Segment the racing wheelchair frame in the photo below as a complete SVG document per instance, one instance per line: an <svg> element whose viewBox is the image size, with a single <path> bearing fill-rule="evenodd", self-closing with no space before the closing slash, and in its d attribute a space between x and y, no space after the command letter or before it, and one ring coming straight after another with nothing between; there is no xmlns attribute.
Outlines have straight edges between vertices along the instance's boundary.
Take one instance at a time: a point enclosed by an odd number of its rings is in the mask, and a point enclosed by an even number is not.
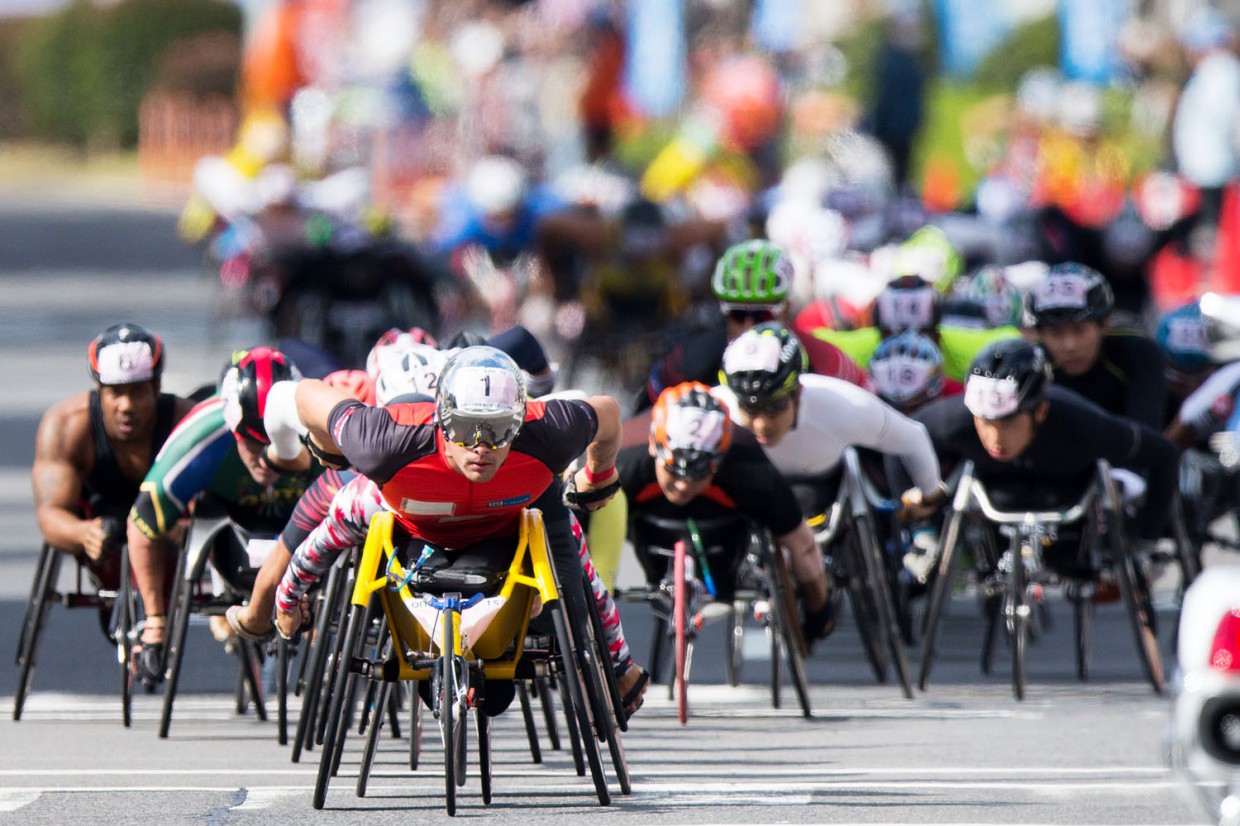
<svg viewBox="0 0 1240 826"><path fill-rule="evenodd" d="M323 807L331 777L337 770L349 724L349 707L360 677L380 682L358 777L358 793L363 795L392 685L402 682L428 685L432 715L438 720L442 736L446 811L450 816L456 813L457 789L466 782L468 710L474 708L481 790L484 805L492 800L490 722L481 705L487 680L521 680L554 674L568 689L562 693L570 721L575 721L600 805L612 801L598 742L606 741L622 793L631 791L616 711L603 672L608 666L588 624L579 631L567 620L539 511L523 511L517 546L506 571L497 571L488 583L499 590L453 591L436 596L411 590L414 569L406 570L399 559L396 517L384 511L373 518L355 575L330 704L313 801L316 810ZM527 635L536 600L551 618L552 639ZM415 711L411 750L420 733Z"/></svg>
<svg viewBox="0 0 1240 826"><path fill-rule="evenodd" d="M889 571L876 531L875 514L879 510L894 511L894 505L883 498L863 471L857 450L849 445L842 456L843 471L836 499L825 513L810 520L818 546L822 550L835 583L846 591L864 651L878 682L886 684L889 662L906 699L913 699L908 660L893 596L894 578Z"/></svg>
<svg viewBox="0 0 1240 826"><path fill-rule="evenodd" d="M137 682L132 660L132 650L139 626L140 599L131 577L128 550L123 544L119 547L120 561L117 588L91 587L85 585L86 564L79 558L74 558L73 588L61 588L61 568L67 554L44 542L40 550L30 594L19 635L15 661L18 671L18 679L14 692L13 721L20 721L32 686L40 648L52 604L58 602L67 608L91 608L99 611L102 630L115 646L121 681L120 691L123 726L130 727L132 719L132 698Z"/></svg>
<svg viewBox="0 0 1240 826"><path fill-rule="evenodd" d="M634 520L634 545L649 581L664 564L668 570L655 583L621 594L626 600L648 602L656 615L650 659L651 681L658 682L664 659L671 653L673 670L668 681L669 699L676 700L679 723L688 722L688 691L694 643L701 628L712 620L725 620L725 674L730 685L740 685L746 616L754 615L765 628L770 646L770 685L773 708L782 707L782 665L785 658L801 711L806 718L812 715L805 658L808 654L799 623L793 582L782 552L767 534L738 513L709 519L670 519L639 513ZM698 595L693 583L700 575L708 600L698 611ZM711 561L729 566L712 572ZM725 587L716 589L716 579Z"/></svg>
<svg viewBox="0 0 1240 826"><path fill-rule="evenodd" d="M1107 462L1099 459L1095 475L1077 503L1062 511L1002 511L993 504L983 484L975 478L973 462L964 462L957 480L946 524L939 546L939 560L926 611L923 648L918 684L921 691L927 688L938 626L952 588L954 558L966 516L979 515L1008 536L1008 548L1002 552L987 542L980 543L975 564L985 576L982 587L993 589L982 656L983 671L988 674L994 639L1000 621L1010 642L1013 696L1020 701L1026 694L1026 643L1036 629L1035 594L1042 584L1054 584L1044 570L1042 550L1058 527L1083 524L1082 549L1101 539L1111 554L1109 564L1115 572L1144 673L1156 693L1163 692L1164 672L1154 628L1154 616L1148 590L1138 570L1137 561L1123 525L1123 503ZM1077 677L1087 680L1089 620L1092 603L1085 594L1091 580L1069 580L1076 609Z"/></svg>

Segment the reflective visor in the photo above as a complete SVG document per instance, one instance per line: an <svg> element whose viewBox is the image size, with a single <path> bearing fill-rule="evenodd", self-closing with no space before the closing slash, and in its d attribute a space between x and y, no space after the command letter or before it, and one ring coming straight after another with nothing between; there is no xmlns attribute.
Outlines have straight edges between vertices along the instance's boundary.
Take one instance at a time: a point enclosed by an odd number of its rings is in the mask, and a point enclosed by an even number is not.
<svg viewBox="0 0 1240 826"><path fill-rule="evenodd" d="M514 440L520 429L521 421L517 419L509 412L488 415L482 414L467 414L456 412L442 421L441 425L446 439L462 447L471 448L481 444L493 449L498 449L506 446Z"/></svg>
<svg viewBox="0 0 1240 826"><path fill-rule="evenodd" d="M699 480L711 475L717 471L720 457L712 452L693 449L671 449L661 444L656 444L656 455L671 475L677 478L692 481Z"/></svg>

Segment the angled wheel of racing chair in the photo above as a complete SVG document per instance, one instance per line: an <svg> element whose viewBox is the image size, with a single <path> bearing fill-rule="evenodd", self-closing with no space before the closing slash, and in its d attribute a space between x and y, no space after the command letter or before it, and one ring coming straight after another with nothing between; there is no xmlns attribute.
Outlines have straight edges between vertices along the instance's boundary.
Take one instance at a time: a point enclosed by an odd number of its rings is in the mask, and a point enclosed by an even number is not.
<svg viewBox="0 0 1240 826"><path fill-rule="evenodd" d="M185 653L188 627L191 615L210 616L223 615L230 606L240 604L251 594L257 567L251 565L246 550L252 537L230 518L222 502L210 496L202 496L197 500L192 521L186 533L183 549L179 552L167 624L170 632L165 653L165 685L159 733L161 739L168 736ZM237 638L235 650L241 665L237 691L237 713L244 713L249 701L253 702L258 719L265 721L267 717L262 688L261 663L262 655L257 645ZM209 566L216 571L223 585L223 594L211 594L211 578L204 579Z"/></svg>
<svg viewBox="0 0 1240 826"><path fill-rule="evenodd" d="M89 608L97 611L101 630L116 649L121 681L121 709L123 726L131 725L131 700L137 682L132 666L132 648L141 614L140 601L130 575L128 554L123 542L123 525L109 519L104 529L119 561L119 570L113 587L101 587L97 577L80 558L73 557L74 571L72 588L61 588L62 563L68 555L45 543L41 546L29 599L20 630L15 660L19 672L14 694L13 720L20 721L33 683L40 648L52 603L59 603L67 608Z"/></svg>
<svg viewBox="0 0 1240 826"><path fill-rule="evenodd" d="M668 659L672 666L668 681L669 698L677 702L678 718L683 725L688 722L688 692L694 644L700 629L711 621L723 620L725 628L725 673L731 686L740 685L743 667L743 641L747 616L759 615L770 642L770 683L773 707L779 709L782 702L782 666L785 658L804 717L812 715L805 666L806 647L802 638L794 587L783 554L764 531L757 529L740 513L705 519L666 518L640 513L632 521L633 546L649 586L620 594L625 600L648 602L656 619L649 662L652 681L658 682Z"/></svg>
<svg viewBox="0 0 1240 826"><path fill-rule="evenodd" d="M913 693L906 651L893 596L894 580L877 536L875 511L891 514L895 506L879 494L862 469L858 452L851 446L845 449L842 459L842 474L836 500L825 513L809 520L815 531L815 539L828 561L828 567L837 586L842 586L847 594L865 654L879 684L886 684L890 663L906 699L912 699Z"/></svg>
<svg viewBox="0 0 1240 826"><path fill-rule="evenodd" d="M449 816L456 813L457 789L466 783L468 711L475 710L482 799L488 805L492 798L491 723L484 709L487 682L516 680L553 673L567 686L568 713L575 718L599 803L610 804L610 791L595 732L610 726L615 737L615 720L595 720L595 711L607 698L598 678L597 654L577 645L561 599L561 589L552 566L539 512L526 510L522 516L517 548L507 559L425 571L415 584L424 553L396 525L393 514L381 513L372 520L351 595L337 675L313 799L314 808L321 808L343 747L351 696L360 677L380 678L385 685L412 681L427 686L432 713L439 723L444 748L445 806ZM535 649L528 645L527 628L536 597L555 630L549 645ZM386 707L382 699L373 704L370 734L375 737ZM363 791L373 752L368 741L359 775L359 790ZM380 614L387 633L373 633Z"/></svg>
<svg viewBox="0 0 1240 826"><path fill-rule="evenodd" d="M322 741L322 727L318 724L323 715L323 710L330 698L329 684L334 676L335 643L340 639L339 628L342 616L346 615L347 594L352 590L352 554L341 554L317 592L313 604L313 628L294 691L303 700L292 742L291 761L299 763L303 750L311 750Z"/></svg>
<svg viewBox="0 0 1240 826"><path fill-rule="evenodd" d="M1020 701L1026 694L1025 648L1038 620L1035 603L1042 588L1066 580L1066 588L1076 607L1076 655L1078 676L1084 680L1088 674L1090 595L1104 567L1114 571L1145 675L1156 692L1161 693L1164 684L1163 669L1154 628L1154 617L1149 591L1125 529L1122 500L1108 464L1100 460L1095 475L1077 503L1061 511L1003 511L993 505L983 484L974 477L972 462L966 462L958 478L939 551L937 575L932 586L927 609L919 687L926 690L939 623L952 589L954 555L960 541L965 518L978 515L1008 539L1005 551L995 542L985 542L974 548L982 592L988 599L988 626L983 645L983 671L988 669L997 630L1003 629L1010 643L1013 694ZM1082 532L1076 570L1071 576L1050 576L1043 563L1043 551L1060 528L1079 524Z"/></svg>

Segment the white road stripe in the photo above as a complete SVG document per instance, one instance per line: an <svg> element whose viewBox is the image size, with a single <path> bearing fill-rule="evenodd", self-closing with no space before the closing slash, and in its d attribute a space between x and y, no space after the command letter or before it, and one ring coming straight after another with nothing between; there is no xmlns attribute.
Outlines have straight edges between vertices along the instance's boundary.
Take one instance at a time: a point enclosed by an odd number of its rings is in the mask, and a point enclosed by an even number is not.
<svg viewBox="0 0 1240 826"><path fill-rule="evenodd" d="M896 768L882 767L829 768L809 766L770 767L740 766L730 770L720 767L697 769L677 763L674 768L660 769L643 763L629 767L634 775L644 777L710 776L715 777L808 777L841 778L873 776L892 777L1004 777L1109 777L1120 776L1162 778L1171 778L1171 770L1161 767L1132 767L1128 766L1051 768L1045 767L945 767L941 766ZM83 768L53 769L0 769L0 777L55 777L59 776L88 777L129 776L139 772L144 778L190 776L314 776L317 770L313 765L303 768L275 769L260 767L181 769L153 768L135 769ZM508 768L495 766L495 776L526 777L547 775L547 768ZM439 753L438 748L427 748L428 753ZM952 784L975 781L948 781Z"/></svg>
<svg viewBox="0 0 1240 826"><path fill-rule="evenodd" d="M13 812L36 801L41 795L41 791L15 788L0 790L0 813Z"/></svg>

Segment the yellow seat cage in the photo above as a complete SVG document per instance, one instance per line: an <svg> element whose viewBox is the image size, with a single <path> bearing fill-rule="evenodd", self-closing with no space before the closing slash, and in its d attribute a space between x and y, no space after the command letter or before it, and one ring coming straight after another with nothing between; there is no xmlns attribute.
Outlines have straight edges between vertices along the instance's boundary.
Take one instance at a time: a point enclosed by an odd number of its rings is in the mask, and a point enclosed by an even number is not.
<svg viewBox="0 0 1240 826"><path fill-rule="evenodd" d="M559 598L541 513L538 509L526 509L521 512L517 547L498 596L507 600L481 635L467 650L462 650L461 621L456 622L455 652L481 664L483 676L492 679L514 679L517 661L521 658L531 609L536 593L545 607ZM351 603L365 608L376 594L385 612L399 662L399 680L430 680L430 669L417 669L410 663L409 652L427 659L438 655L439 641L431 638L415 619L405 602L419 596L405 584L395 589L392 584L405 581L406 574L397 557L393 539L396 522L394 513L384 511L374 516L370 524L356 576Z"/></svg>

